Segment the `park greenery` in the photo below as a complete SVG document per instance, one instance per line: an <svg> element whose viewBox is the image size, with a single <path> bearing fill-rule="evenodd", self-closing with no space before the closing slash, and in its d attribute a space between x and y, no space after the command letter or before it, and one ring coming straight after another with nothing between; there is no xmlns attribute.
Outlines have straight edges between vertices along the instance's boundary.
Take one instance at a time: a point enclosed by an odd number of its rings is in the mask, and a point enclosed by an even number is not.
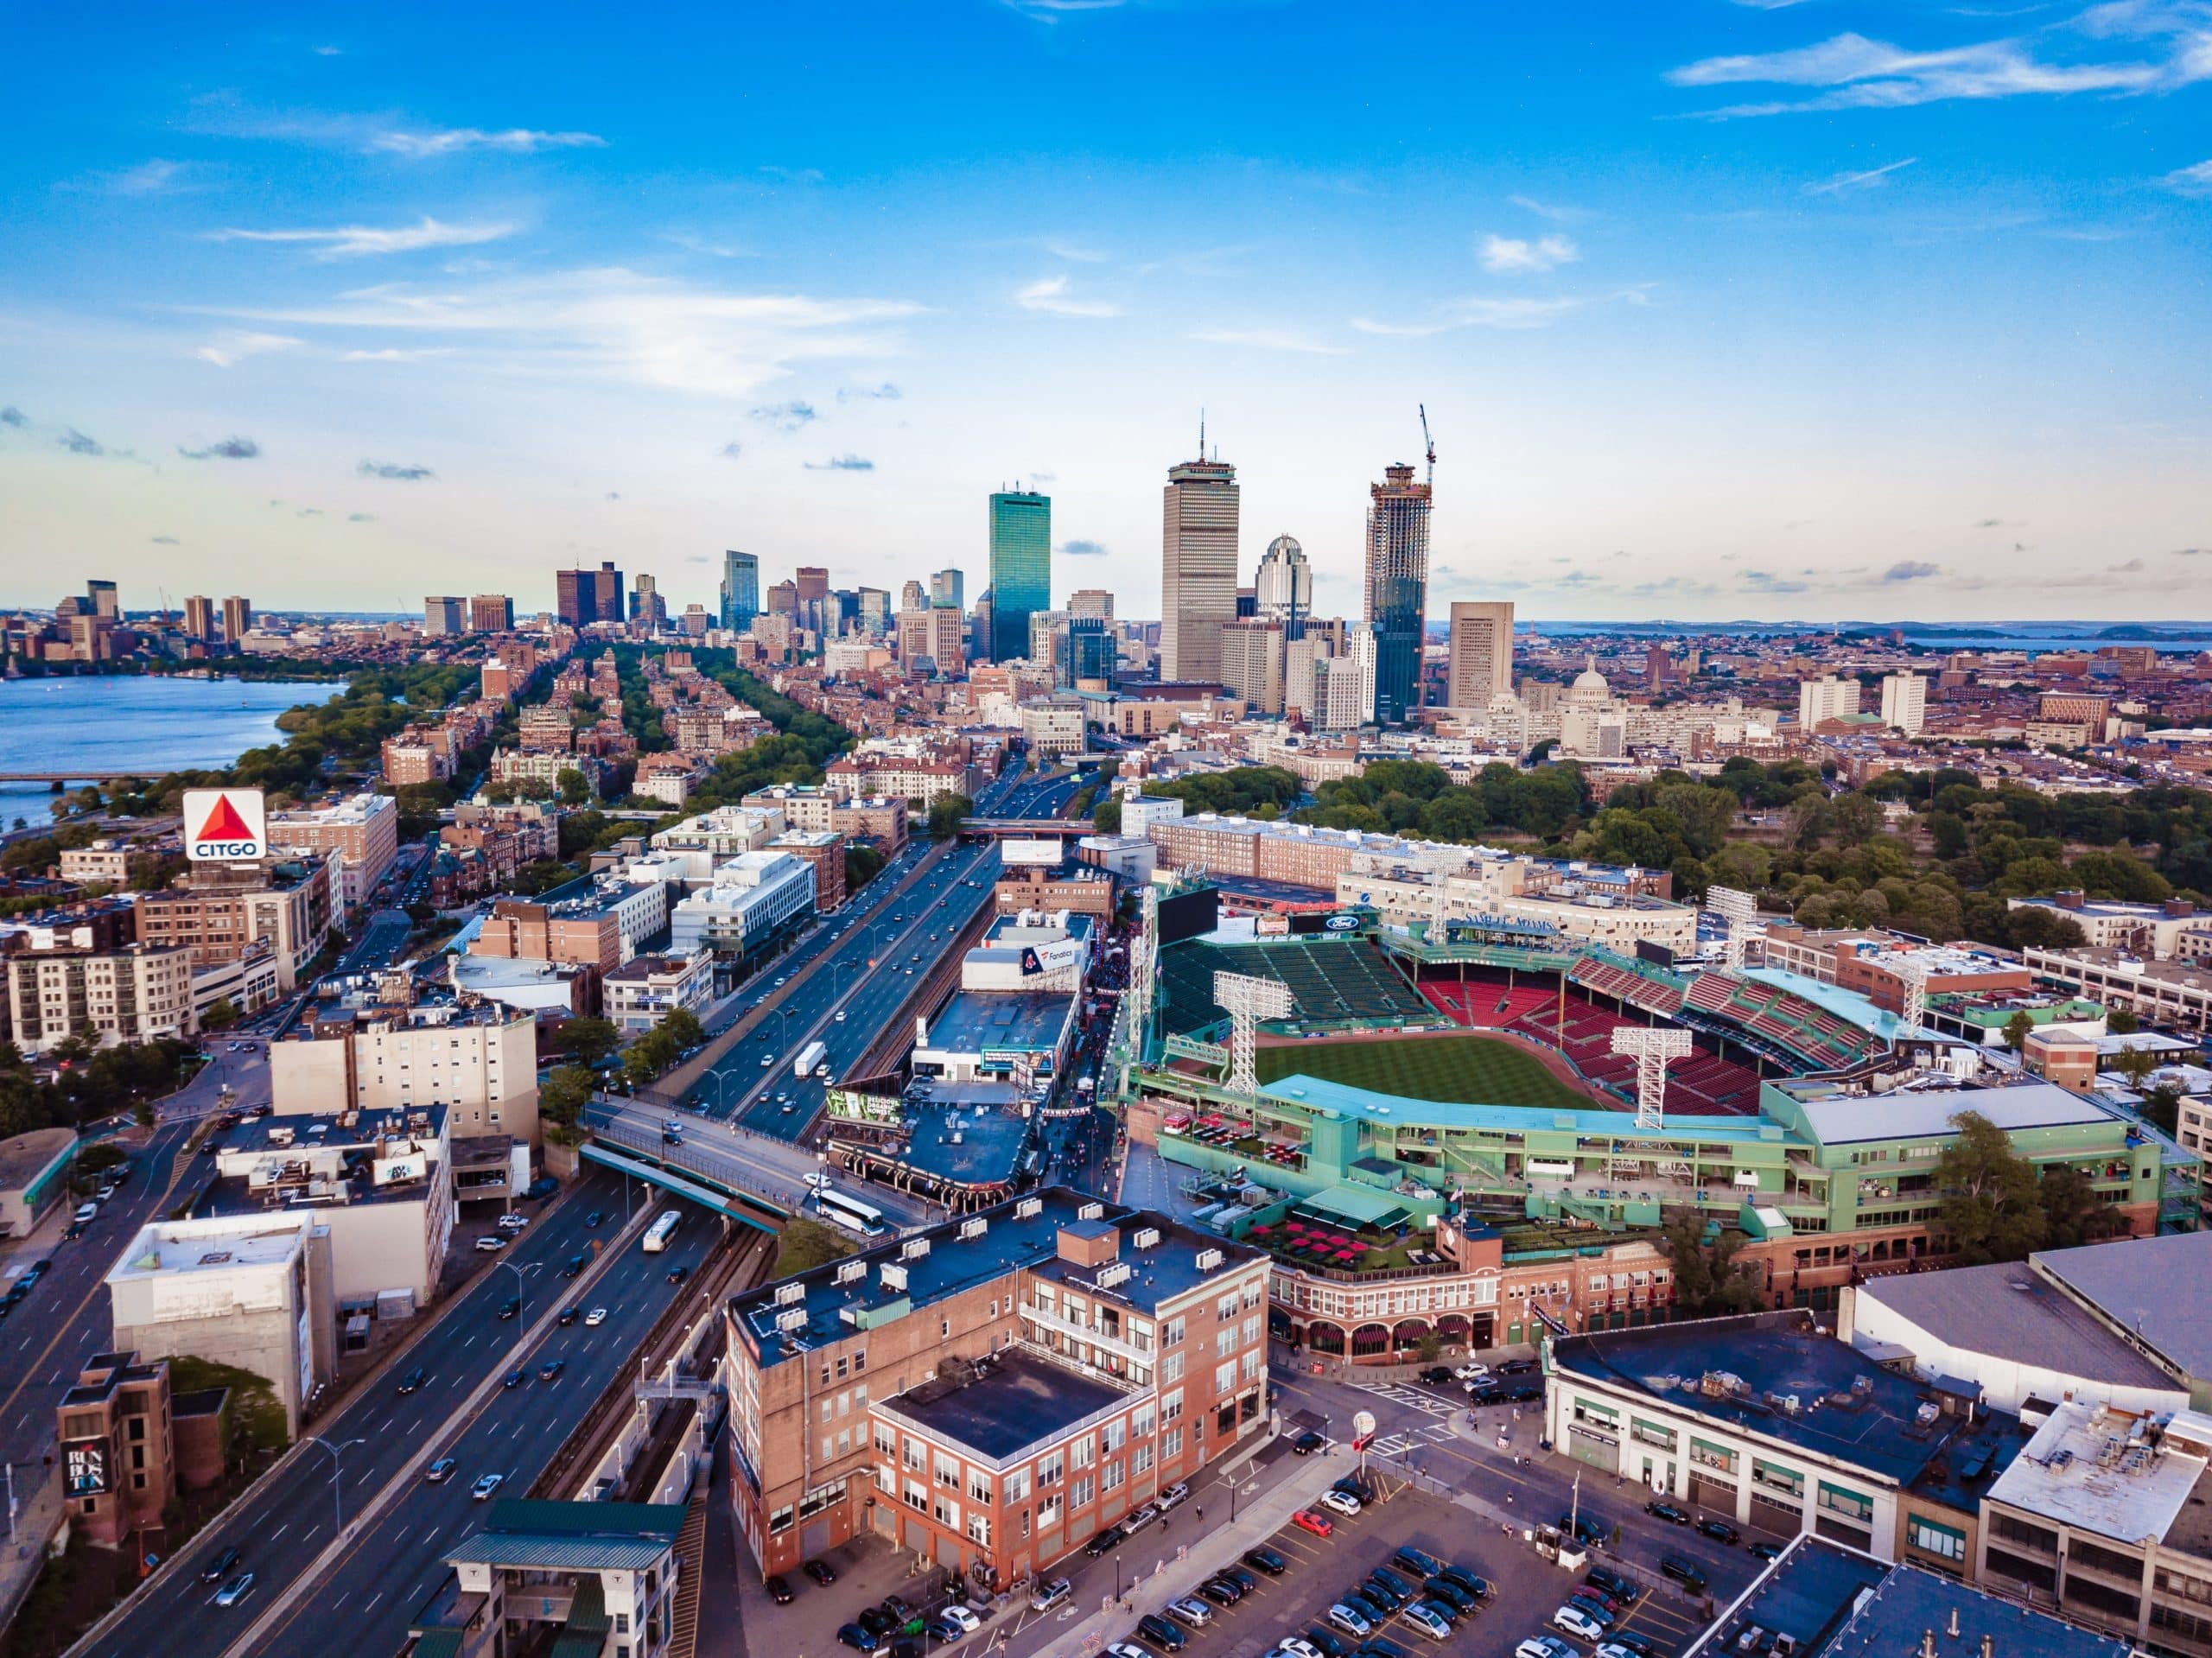
<svg viewBox="0 0 2212 1658"><path fill-rule="evenodd" d="M170 1038L142 1044L96 1047L81 1037L72 1037L41 1054L41 1068L53 1068L52 1078L42 1078L13 1042L0 1042L0 1139L51 1127L80 1128L168 1095L188 1079L197 1062L194 1044Z"/></svg>

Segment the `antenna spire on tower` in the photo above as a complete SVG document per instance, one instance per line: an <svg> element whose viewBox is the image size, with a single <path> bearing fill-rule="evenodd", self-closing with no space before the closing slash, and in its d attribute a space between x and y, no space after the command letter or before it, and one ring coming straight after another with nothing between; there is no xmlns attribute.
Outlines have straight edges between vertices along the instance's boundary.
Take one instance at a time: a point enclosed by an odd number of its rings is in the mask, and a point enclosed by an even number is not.
<svg viewBox="0 0 2212 1658"><path fill-rule="evenodd" d="M1206 456L1205 419L1205 411L1202 407L1200 417L1198 457L1203 461Z"/></svg>

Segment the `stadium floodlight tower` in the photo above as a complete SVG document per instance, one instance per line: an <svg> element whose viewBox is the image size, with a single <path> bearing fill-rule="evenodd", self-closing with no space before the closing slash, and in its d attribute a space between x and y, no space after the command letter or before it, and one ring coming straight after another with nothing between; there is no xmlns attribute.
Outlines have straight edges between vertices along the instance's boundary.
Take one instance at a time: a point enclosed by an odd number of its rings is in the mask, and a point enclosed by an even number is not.
<svg viewBox="0 0 2212 1658"><path fill-rule="evenodd" d="M1217 970L1213 979L1213 1000L1228 1012L1231 1020L1230 1069L1226 1085L1230 1092L1247 1100L1255 1099L1258 1088L1255 1059L1257 1023L1262 1019L1287 1019L1294 1010L1294 1000L1287 985L1271 978Z"/></svg>
<svg viewBox="0 0 2212 1658"><path fill-rule="evenodd" d="M1158 933L1158 895L1156 887L1147 886L1142 894L1138 931L1131 942L1128 1000L1135 1003L1134 1051L1138 1063L1143 1063L1154 1017L1154 976Z"/></svg>
<svg viewBox="0 0 2212 1658"><path fill-rule="evenodd" d="M1897 965L1895 970L1900 981L1902 1005L1897 1027L1898 1036L1906 1037L1924 1034L1927 1007L1929 967L1916 952Z"/></svg>
<svg viewBox="0 0 2212 1658"><path fill-rule="evenodd" d="M1663 1127L1663 1098L1668 1064L1689 1055L1694 1046L1690 1032L1671 1028L1620 1026L1611 1032L1611 1052L1634 1056L1637 1067L1637 1105L1635 1125L1640 1129L1657 1130Z"/></svg>
<svg viewBox="0 0 2212 1658"><path fill-rule="evenodd" d="M1725 927L1723 944L1725 969L1731 974L1740 974L1744 968L1751 927L1756 915L1756 899L1751 893L1737 889L1717 886L1708 888L1705 908L1721 920Z"/></svg>

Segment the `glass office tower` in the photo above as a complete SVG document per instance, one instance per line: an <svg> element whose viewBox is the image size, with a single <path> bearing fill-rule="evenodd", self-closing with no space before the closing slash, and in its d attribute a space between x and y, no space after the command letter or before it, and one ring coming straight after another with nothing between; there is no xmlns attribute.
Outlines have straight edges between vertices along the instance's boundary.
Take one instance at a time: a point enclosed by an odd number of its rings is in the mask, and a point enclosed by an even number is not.
<svg viewBox="0 0 2212 1658"><path fill-rule="evenodd" d="M1027 656L1032 613L1051 608L1051 498L1033 492L999 492L990 495L989 556L992 603L991 658L999 663Z"/></svg>
<svg viewBox="0 0 2212 1658"><path fill-rule="evenodd" d="M1402 724L1420 703L1431 489L1427 483L1414 484L1413 467L1397 464L1386 468L1386 482L1371 486L1365 566L1365 616L1376 636L1374 720L1383 725Z"/></svg>
<svg viewBox="0 0 2212 1658"><path fill-rule="evenodd" d="M743 630L760 612L760 591L757 558L752 555L730 549L725 553L725 572L721 588L721 626L734 630Z"/></svg>

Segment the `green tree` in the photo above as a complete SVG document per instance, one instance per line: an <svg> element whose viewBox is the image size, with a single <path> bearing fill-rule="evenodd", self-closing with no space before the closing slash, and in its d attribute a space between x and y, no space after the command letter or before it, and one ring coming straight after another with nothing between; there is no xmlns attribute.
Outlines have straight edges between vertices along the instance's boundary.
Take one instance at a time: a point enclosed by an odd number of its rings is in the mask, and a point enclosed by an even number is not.
<svg viewBox="0 0 2212 1658"><path fill-rule="evenodd" d="M698 1045L703 1039L702 1027L696 1014L688 1008L678 1007L670 1011L659 1023L658 1029L666 1033L677 1051Z"/></svg>
<svg viewBox="0 0 2212 1658"><path fill-rule="evenodd" d="M2152 1074L2161 1068L2161 1058L2148 1048L2130 1044L2111 1058L2108 1063L2109 1068L2125 1077L2133 1090L2139 1094Z"/></svg>
<svg viewBox="0 0 2212 1658"><path fill-rule="evenodd" d="M2140 1028L2139 1018L2132 1009L2122 1007L2113 1007L2107 1010L2106 1018L2108 1033L2115 1035L2126 1035L2137 1033Z"/></svg>
<svg viewBox="0 0 2212 1658"><path fill-rule="evenodd" d="M1962 1263L1971 1265L2021 1259L2041 1244L2046 1223L2034 1164L2014 1150L2006 1134L1980 1113L1962 1109L1949 1119L1957 1136L1938 1159L1932 1181L1942 1199L1939 1215L1942 1229L1954 1240Z"/></svg>
<svg viewBox="0 0 2212 1658"><path fill-rule="evenodd" d="M556 781L563 804L574 807L580 807L591 798L592 792L589 780L581 770L574 767L563 767L557 772Z"/></svg>
<svg viewBox="0 0 2212 1658"><path fill-rule="evenodd" d="M2090 1179L2075 1166L2063 1163L2050 1166L2043 1172L2037 1188L2044 1223L2043 1247L2060 1248L2100 1241L2113 1235L2120 1223L2101 1201Z"/></svg>
<svg viewBox="0 0 2212 1658"><path fill-rule="evenodd" d="M612 1022L593 1015L570 1019L559 1031L557 1039L562 1048L583 1066L594 1066L617 1049L620 1041L620 1032Z"/></svg>
<svg viewBox="0 0 2212 1658"><path fill-rule="evenodd" d="M1122 800L1119 795L1113 795L1099 802L1092 813L1093 830L1101 835L1119 835L1122 829Z"/></svg>
<svg viewBox="0 0 2212 1658"><path fill-rule="evenodd" d="M2185 1093L2183 1087L2173 1080L2165 1080L2153 1084L2145 1090L2139 1100L2138 1108L2145 1120L2170 1136L2178 1133L2178 1109Z"/></svg>
<svg viewBox="0 0 2212 1658"><path fill-rule="evenodd" d="M2031 1014L2024 1009L2014 1012L2007 1020L2004 1028L2003 1036L2005 1045L2016 1054L2022 1052L2026 1040L2035 1029L2035 1021Z"/></svg>
<svg viewBox="0 0 2212 1658"><path fill-rule="evenodd" d="M928 833L932 840L949 840L958 834L962 821L972 812L973 802L965 795L949 794L940 796L931 804L928 815Z"/></svg>
<svg viewBox="0 0 2212 1658"><path fill-rule="evenodd" d="M200 1023L202 1029L212 1032L227 1031L238 1024L241 1014L229 997L218 997L200 1018Z"/></svg>
<svg viewBox="0 0 2212 1658"><path fill-rule="evenodd" d="M1664 1225L1661 1242L1673 1265L1675 1311L1680 1317L1696 1318L1744 1313L1759 1309L1764 1301L1763 1277L1758 1264L1735 1259L1747 1240L1740 1232L1723 1231L1708 1245L1704 1240L1704 1223L1695 1216L1686 1215Z"/></svg>
<svg viewBox="0 0 2212 1658"><path fill-rule="evenodd" d="M540 1087L539 1113L549 1137L558 1144L573 1146L584 1137L579 1126L583 1109L592 1097L595 1085L593 1074L581 1066L567 1065L555 1069Z"/></svg>

